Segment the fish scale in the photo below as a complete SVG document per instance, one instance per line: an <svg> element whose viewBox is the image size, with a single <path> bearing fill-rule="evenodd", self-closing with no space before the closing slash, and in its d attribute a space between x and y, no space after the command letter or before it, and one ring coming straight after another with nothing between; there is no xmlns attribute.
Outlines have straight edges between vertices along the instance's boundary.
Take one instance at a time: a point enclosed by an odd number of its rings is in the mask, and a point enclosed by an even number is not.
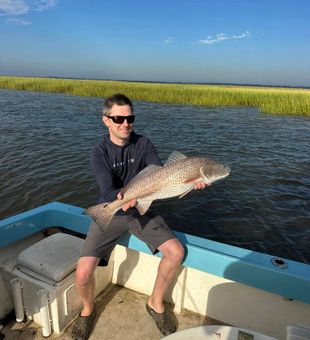
<svg viewBox="0 0 310 340"><path fill-rule="evenodd" d="M123 198L111 202L105 203L86 209L84 213L91 216L101 229L105 230L115 213L125 204L136 198L137 202L136 207L142 216L145 213L154 200L163 199L179 196L182 197L193 189L197 182L203 182L210 184L215 181L228 176L230 172L229 168L207 157L188 157L179 152L174 151L169 157L165 165L161 166L151 165L147 167L134 177L121 191Z"/></svg>

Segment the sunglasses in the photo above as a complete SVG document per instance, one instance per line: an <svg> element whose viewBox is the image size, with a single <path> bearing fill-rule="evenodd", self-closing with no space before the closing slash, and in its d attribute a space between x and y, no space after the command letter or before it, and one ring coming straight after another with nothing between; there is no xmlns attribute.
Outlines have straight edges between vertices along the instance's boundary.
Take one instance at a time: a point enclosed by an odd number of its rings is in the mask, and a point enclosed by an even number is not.
<svg viewBox="0 0 310 340"><path fill-rule="evenodd" d="M116 116L103 115L113 120L112 121L116 124L123 124L125 120L126 120L128 124L132 124L133 123L135 119L135 115L126 116L122 116L114 115Z"/></svg>

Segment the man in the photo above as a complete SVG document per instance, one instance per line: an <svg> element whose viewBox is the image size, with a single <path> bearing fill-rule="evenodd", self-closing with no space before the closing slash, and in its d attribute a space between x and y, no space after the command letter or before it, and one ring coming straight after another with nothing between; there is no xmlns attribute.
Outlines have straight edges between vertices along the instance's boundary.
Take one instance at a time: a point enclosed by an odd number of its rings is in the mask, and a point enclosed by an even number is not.
<svg viewBox="0 0 310 340"><path fill-rule="evenodd" d="M163 219L151 209L142 217L134 207L138 201L134 199L123 206L123 211L117 213L111 221L107 229L103 232L93 221L89 229L81 256L78 262L76 272L76 287L83 304L83 308L72 330L72 337L76 339L88 339L95 318L94 297L94 272L98 264L107 265L111 253L120 235L128 231L144 241L153 253L160 251L163 255L159 265L156 279L152 293L147 302L146 307L147 311L154 319L161 332L165 335L175 332L176 326L167 313L163 301L164 295L182 261L184 254L183 247ZM102 142L94 147L91 154L91 166L100 188L100 197L98 203L113 201L117 198L122 200L121 188L129 182L137 173L150 164L162 165L155 148L149 139L133 132L133 123L135 118L131 101L124 94L116 94L106 99L104 106L102 120L104 124L108 129L109 135L104 137ZM198 183L194 189L201 189L205 187L205 183Z"/></svg>

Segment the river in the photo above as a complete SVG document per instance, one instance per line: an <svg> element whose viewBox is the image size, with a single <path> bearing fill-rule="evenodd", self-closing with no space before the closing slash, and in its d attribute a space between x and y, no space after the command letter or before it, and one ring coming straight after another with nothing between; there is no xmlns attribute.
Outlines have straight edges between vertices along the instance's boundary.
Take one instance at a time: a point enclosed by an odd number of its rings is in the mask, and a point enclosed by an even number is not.
<svg viewBox="0 0 310 340"><path fill-rule="evenodd" d="M255 108L213 108L140 102L134 102L136 116L135 131L150 137L164 161L174 149L189 155L202 155L209 156L231 167L231 175L202 191L193 192L183 198L152 203L173 229L221 242L310 264L310 154L309 149L310 119L303 117L279 116L262 114ZM104 98L71 96L63 94L38 93L26 91L0 90L0 219L50 202L57 201L87 207L96 203L98 192L97 184L90 171L89 154L92 147L107 132L101 123L101 110Z"/></svg>

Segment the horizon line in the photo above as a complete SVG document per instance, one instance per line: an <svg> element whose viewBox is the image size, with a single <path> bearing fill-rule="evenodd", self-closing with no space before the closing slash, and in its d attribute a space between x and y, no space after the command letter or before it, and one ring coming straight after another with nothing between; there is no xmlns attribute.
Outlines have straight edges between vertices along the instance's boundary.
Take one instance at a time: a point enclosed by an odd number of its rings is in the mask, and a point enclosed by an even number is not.
<svg viewBox="0 0 310 340"><path fill-rule="evenodd" d="M208 85L229 86L260 87L281 88L304 89L310 89L310 84L309 86L287 85L271 85L251 83L245 83L223 82L195 82L173 81L163 81L141 80L115 79L105 78L93 78L83 77L49 76L40 76L18 75L20 76L14 75L0 75L4 77L18 77L41 78L62 79L83 80L106 81L132 82L133 83L137 82L142 83L151 83L166 84L201 85Z"/></svg>

